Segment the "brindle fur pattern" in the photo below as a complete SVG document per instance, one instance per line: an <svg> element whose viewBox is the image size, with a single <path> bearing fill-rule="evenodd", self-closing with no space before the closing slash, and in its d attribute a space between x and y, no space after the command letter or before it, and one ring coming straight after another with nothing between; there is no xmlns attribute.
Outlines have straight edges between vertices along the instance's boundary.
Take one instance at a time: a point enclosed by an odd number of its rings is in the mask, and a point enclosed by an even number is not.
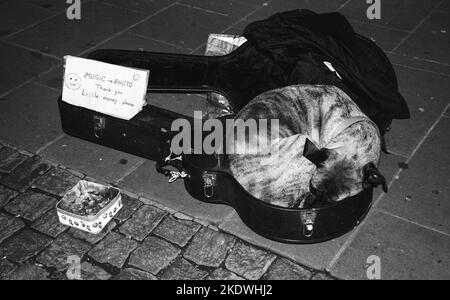
<svg viewBox="0 0 450 300"><path fill-rule="evenodd" d="M248 192L260 200L284 207L304 206L306 199L312 195L323 197L326 202L337 201L357 194L363 190L363 167L369 163L379 164L381 144L378 129L361 111L353 101L341 90L335 86L312 85L298 85L270 91L258 96L239 112L235 119L247 120L252 119L279 119L279 138L256 135L258 140L272 139L270 145L271 149L270 154L234 154L228 156L229 167L233 175ZM303 152L306 138L313 142L319 149L325 148L329 158L318 168L303 156ZM350 126L335 136L331 136L334 128L350 117L365 117L367 122L361 121ZM244 149L250 145L234 138L237 149Z"/></svg>

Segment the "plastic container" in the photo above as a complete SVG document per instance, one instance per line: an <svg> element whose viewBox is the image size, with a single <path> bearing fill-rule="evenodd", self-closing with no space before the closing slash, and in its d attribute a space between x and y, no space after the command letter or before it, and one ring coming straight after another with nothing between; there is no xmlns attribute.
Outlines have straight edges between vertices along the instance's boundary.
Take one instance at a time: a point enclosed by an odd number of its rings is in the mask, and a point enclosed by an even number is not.
<svg viewBox="0 0 450 300"><path fill-rule="evenodd" d="M64 195L64 196L58 203L56 207L59 220L62 224L88 232L94 234L100 233L118 212L123 207L120 190L116 188L82 180ZM82 197L80 196L89 192L97 192L108 193L112 199L108 204L104 207L94 216L84 216L75 214L64 209L64 205L70 198L77 197Z"/></svg>

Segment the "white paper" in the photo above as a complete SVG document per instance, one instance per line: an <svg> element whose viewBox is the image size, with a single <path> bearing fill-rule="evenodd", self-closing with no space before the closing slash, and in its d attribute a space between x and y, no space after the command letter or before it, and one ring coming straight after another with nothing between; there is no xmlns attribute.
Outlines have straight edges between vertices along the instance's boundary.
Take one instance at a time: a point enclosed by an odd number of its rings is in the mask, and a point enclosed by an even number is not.
<svg viewBox="0 0 450 300"><path fill-rule="evenodd" d="M230 53L239 47L247 41L245 37L241 36L234 35L216 34L210 34L208 40L205 55L208 56L219 56L226 55Z"/></svg>
<svg viewBox="0 0 450 300"><path fill-rule="evenodd" d="M149 77L149 71L115 65L88 59L70 56L65 56L65 70L63 86L62 100L73 105L82 107L119 118L129 120L142 110L145 102Z"/></svg>

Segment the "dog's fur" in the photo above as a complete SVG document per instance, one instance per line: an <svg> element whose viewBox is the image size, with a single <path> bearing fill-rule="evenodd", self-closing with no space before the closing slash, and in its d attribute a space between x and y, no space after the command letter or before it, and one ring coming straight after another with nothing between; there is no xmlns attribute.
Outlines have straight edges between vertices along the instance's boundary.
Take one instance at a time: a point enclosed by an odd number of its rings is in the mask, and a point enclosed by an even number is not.
<svg viewBox="0 0 450 300"><path fill-rule="evenodd" d="M257 140L271 139L270 145L271 149L270 154L228 154L229 168L233 175L246 190L260 200L284 207L307 207L341 200L361 192L365 187L363 169L369 164L378 165L380 157L381 139L376 125L367 118L347 94L335 86L311 85L298 85L270 91L255 98L239 112L235 119L247 120L252 119L279 119L279 138L257 135ZM316 165L303 156L306 139L310 140L323 154L325 160ZM366 121L360 121L337 133L333 133L334 129L345 120L352 117L364 117ZM249 146L248 142L235 139L236 149L244 149Z"/></svg>

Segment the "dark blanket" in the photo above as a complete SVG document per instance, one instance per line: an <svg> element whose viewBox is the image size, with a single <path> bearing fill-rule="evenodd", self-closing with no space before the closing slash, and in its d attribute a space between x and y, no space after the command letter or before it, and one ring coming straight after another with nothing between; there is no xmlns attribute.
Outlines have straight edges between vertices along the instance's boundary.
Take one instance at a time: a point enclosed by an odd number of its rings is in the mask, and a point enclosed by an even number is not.
<svg viewBox="0 0 450 300"><path fill-rule="evenodd" d="M393 119L405 119L410 117L409 110L404 99L398 90L397 79L392 65L382 51L370 40L355 33L347 19L338 13L318 14L308 10L296 10L277 14L265 20L252 23L245 28L244 35L255 48L283 70L283 76L275 85L288 85L308 83L333 84L347 92L366 115L368 115L379 127L383 135ZM330 76L324 76L328 71L322 62L329 61L344 80L339 79L337 75L330 81Z"/></svg>

